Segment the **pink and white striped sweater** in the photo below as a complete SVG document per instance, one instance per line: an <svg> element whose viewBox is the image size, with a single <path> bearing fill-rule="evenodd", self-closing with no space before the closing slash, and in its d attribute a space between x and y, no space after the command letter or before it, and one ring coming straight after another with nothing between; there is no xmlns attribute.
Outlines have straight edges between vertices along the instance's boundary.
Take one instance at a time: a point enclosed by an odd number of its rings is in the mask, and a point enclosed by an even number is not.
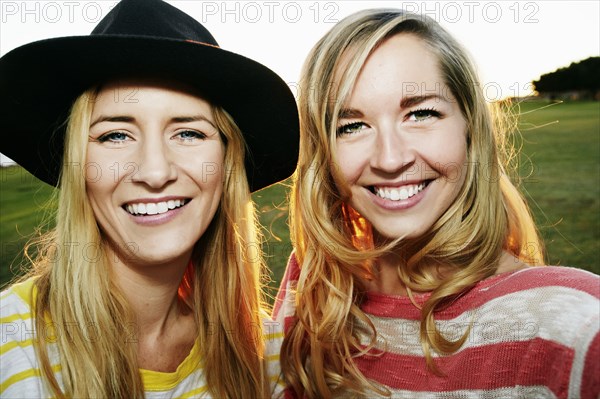
<svg viewBox="0 0 600 399"><path fill-rule="evenodd" d="M456 353L435 359L446 376L440 378L427 370L419 336L420 311L406 297L369 293L361 307L376 327L377 333L376 350L384 353L380 356L364 356L356 358L356 362L363 375L389 389L394 398L600 398L600 276L574 268L546 266L499 274L482 281L466 294L435 315L438 327L448 338L458 338L472 325L467 341ZM283 323L286 332L294 322L295 300L295 287L300 271L294 255L291 255L280 289L274 311L274 318ZM416 297L418 301L423 301L428 297L424 294ZM363 334L361 341L366 345L370 340ZM364 325L357 323L361 331L367 331ZM294 397L289 389L285 397Z"/></svg>

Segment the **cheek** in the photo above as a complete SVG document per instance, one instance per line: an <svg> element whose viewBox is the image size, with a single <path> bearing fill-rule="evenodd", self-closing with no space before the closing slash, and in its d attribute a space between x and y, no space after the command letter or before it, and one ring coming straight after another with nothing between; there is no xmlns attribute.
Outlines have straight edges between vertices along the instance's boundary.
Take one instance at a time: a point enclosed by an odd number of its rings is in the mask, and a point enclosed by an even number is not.
<svg viewBox="0 0 600 399"><path fill-rule="evenodd" d="M199 185L207 187L215 187L222 186L225 174L228 172L225 167L223 158L224 158L223 150L217 149L216 148L214 152L208 151L189 158L187 162L180 164L181 168L186 171L193 179Z"/></svg>
<svg viewBox="0 0 600 399"><path fill-rule="evenodd" d="M188 174L200 185L214 185L216 181L222 180L221 176L223 175L223 165L220 163L206 160L198 164L188 166L184 169L188 170Z"/></svg>
<svg viewBox="0 0 600 399"><path fill-rule="evenodd" d="M343 178L347 183L351 184L355 182L359 179L368 163L368 159L364 147L360 150L357 146L344 143L337 146L336 151L337 162L331 167L337 175Z"/></svg>
<svg viewBox="0 0 600 399"><path fill-rule="evenodd" d="M94 201L96 198L104 196L111 188L115 186L114 179L109 175L110 170L104 165L100 165L94 162L88 162L84 167L83 171L85 182L86 191L90 201Z"/></svg>
<svg viewBox="0 0 600 399"><path fill-rule="evenodd" d="M131 162L127 163L110 156L111 154L89 152L87 160L83 168L83 174L88 195L90 198L110 195L123 181L129 182L131 178L131 174L135 171L134 164Z"/></svg>
<svg viewBox="0 0 600 399"><path fill-rule="evenodd" d="M114 186L114 184L111 172L107 167L104 167L95 163L87 163L83 171L87 191L90 195L102 192L108 190L109 187Z"/></svg>
<svg viewBox="0 0 600 399"><path fill-rule="evenodd" d="M131 161L131 153L123 151L104 150L96 145L89 145L87 150L86 161L82 169L83 176L89 193L93 192L100 192L112 189L117 186L120 180L129 175L137 169L135 163Z"/></svg>
<svg viewBox="0 0 600 399"><path fill-rule="evenodd" d="M424 145L422 154L430 164L449 180L453 182L462 180L466 174L467 162L467 155L466 132L466 126L462 123L457 123L448 128L440 131L439 134L433 135L429 141Z"/></svg>
<svg viewBox="0 0 600 399"><path fill-rule="evenodd" d="M112 183L112 179L104 179L91 176L93 177L86 179L86 190L87 200L97 220L101 220L104 213L110 208L112 203L111 198L111 194L114 190L114 184Z"/></svg>
<svg viewBox="0 0 600 399"><path fill-rule="evenodd" d="M450 183L460 183L464 178L468 166L466 156L466 145L457 144L448 146L442 149L438 158L440 171Z"/></svg>
<svg viewBox="0 0 600 399"><path fill-rule="evenodd" d="M137 167L135 163L131 161L131 155L123 151L103 151L98 148L88 147L86 162L83 169L87 198L94 215L99 222L106 227L107 220L113 217L114 213L120 205L117 203L117 199L132 186L132 176L137 171Z"/></svg>

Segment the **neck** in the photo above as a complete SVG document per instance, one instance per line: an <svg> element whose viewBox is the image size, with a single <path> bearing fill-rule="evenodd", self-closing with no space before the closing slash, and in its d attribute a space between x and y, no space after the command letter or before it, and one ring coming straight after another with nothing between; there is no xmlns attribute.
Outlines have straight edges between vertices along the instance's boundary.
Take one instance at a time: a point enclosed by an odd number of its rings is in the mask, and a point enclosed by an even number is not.
<svg viewBox="0 0 600 399"><path fill-rule="evenodd" d="M169 333L169 329L174 326L180 317L189 315L187 307L181 303L178 297L178 289L189 261L189 255L165 264L137 265L117 260L111 263L112 271L117 284L125 297L131 310L136 317L135 322L138 335L144 339L157 339Z"/></svg>
<svg viewBox="0 0 600 399"><path fill-rule="evenodd" d="M406 286L399 277L399 269L406 269L406 251L402 250L400 252L390 253L381 257L376 260L374 268L374 280L367 282L368 290L388 295L399 295L406 296L408 293ZM420 269L434 275L439 280L446 278L452 272L451 267L439 264L420 265ZM431 290L428 286L423 288L412 289L412 293L425 293Z"/></svg>
<svg viewBox="0 0 600 399"><path fill-rule="evenodd" d="M406 287L402 282L398 273L398 269L406 266L405 258L395 253L378 258L374 268L374 279L367 282L367 286L368 290L388 295L408 295ZM498 266L494 274L498 274L522 269L529 266L504 250L498 260ZM447 278L452 274L452 267L445 265L434 264L422 266L422 269L428 270L440 280ZM411 290L417 293L429 292L428 287L421 290Z"/></svg>

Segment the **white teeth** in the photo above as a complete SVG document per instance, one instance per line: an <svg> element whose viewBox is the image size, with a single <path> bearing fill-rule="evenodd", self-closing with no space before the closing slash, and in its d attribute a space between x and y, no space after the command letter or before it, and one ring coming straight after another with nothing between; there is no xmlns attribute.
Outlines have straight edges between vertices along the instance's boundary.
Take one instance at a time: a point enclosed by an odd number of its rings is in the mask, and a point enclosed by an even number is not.
<svg viewBox="0 0 600 399"><path fill-rule="evenodd" d="M150 215L153 215L158 213L157 206L155 203L150 203L146 205L146 213Z"/></svg>
<svg viewBox="0 0 600 399"><path fill-rule="evenodd" d="M402 188L401 190L400 188L400 200L404 200L409 198L408 190L406 188Z"/></svg>
<svg viewBox="0 0 600 399"><path fill-rule="evenodd" d="M124 207L130 214L135 215L153 215L166 213L167 211L183 206L186 202L183 200L171 200L155 203L146 203L128 204Z"/></svg>
<svg viewBox="0 0 600 399"><path fill-rule="evenodd" d="M382 198L394 201L405 200L419 193L426 187L426 183L421 183L417 185L404 186L399 188L379 187L374 187L375 194Z"/></svg>
<svg viewBox="0 0 600 399"><path fill-rule="evenodd" d="M164 213L168 211L169 210L168 205L166 202L161 202L157 204L158 212L159 213Z"/></svg>

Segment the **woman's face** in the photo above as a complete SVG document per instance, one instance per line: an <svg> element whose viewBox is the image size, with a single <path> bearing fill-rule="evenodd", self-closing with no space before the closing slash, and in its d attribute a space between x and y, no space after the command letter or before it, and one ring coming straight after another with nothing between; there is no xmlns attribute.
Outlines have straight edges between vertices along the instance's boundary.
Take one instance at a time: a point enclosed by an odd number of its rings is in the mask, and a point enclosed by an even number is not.
<svg viewBox="0 0 600 399"><path fill-rule="evenodd" d="M129 261L147 264L159 264L188 259L196 242L204 233L216 212L223 188L223 174L224 146L214 120L210 104L196 96L167 85L145 83L121 82L103 86L94 104L90 126L86 165L86 185L88 197L101 230L115 253L127 256Z"/></svg>
<svg viewBox="0 0 600 399"><path fill-rule="evenodd" d="M466 167L466 136L467 126L457 102L446 85L440 71L437 58L422 40L411 34L399 34L388 39L370 55L351 94L339 117L336 152L340 170L351 190L350 205L371 222L376 233L386 238L416 238L426 233L454 201L465 179Z"/></svg>

